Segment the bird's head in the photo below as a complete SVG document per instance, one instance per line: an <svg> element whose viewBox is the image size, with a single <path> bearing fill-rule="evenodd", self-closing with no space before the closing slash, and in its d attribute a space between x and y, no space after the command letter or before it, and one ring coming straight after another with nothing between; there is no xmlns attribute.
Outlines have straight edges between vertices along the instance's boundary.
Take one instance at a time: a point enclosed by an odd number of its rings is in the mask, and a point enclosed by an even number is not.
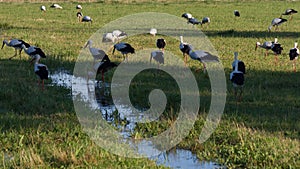
<svg viewBox="0 0 300 169"><path fill-rule="evenodd" d="M278 38L275 38L274 41L274 43L278 43Z"/></svg>
<svg viewBox="0 0 300 169"><path fill-rule="evenodd" d="M262 44L259 43L261 42L256 42L255 49L256 51L257 49L257 47Z"/></svg>
<svg viewBox="0 0 300 169"><path fill-rule="evenodd" d="M7 43L6 39L5 41L4 39L3 42L1 49L3 49L4 46L6 42Z"/></svg>

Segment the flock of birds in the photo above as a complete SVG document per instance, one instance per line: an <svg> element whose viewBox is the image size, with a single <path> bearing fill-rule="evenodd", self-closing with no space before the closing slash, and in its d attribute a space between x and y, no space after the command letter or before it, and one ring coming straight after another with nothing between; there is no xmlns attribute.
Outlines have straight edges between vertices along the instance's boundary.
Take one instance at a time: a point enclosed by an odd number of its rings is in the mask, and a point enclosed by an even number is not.
<svg viewBox="0 0 300 169"><path fill-rule="evenodd" d="M2 48L6 45L15 48L15 53L10 59L17 56L19 50L20 59L22 50L31 57L31 65L34 61L34 71L39 77L42 83L42 89L44 89L44 80L48 78L48 69L46 65L39 63L41 58L46 58L45 53L40 48L30 45L24 41L19 39L13 39L9 41L5 40L3 42ZM112 62L106 52L101 49L92 47L93 42L89 40L84 47L89 49L90 53L93 57L94 61L92 67L93 71L88 71L88 78L96 74L102 74L102 81L104 81L104 73L110 69L117 66L117 64ZM192 45L183 41L183 36L179 36L180 40L179 49L183 54L185 67L187 64L188 55L191 59L200 61L203 65L203 71L206 72L206 62L219 62L219 58L217 56L213 55L206 51L200 50L194 50ZM134 54L135 50L133 46L125 42L120 42L121 39L128 37L126 33L120 30L116 30L104 34L102 41L103 43L110 42L114 43L112 54L114 55L116 49L118 51L124 56L124 61L128 62L128 54ZM234 51L234 60L232 64L232 71L230 74L230 80L232 81L235 91L235 95L237 99L241 100L242 96L242 90L244 83L244 75L246 72L244 61L238 60L238 53ZM267 54L270 49L275 55L275 63L277 63L278 57L282 52L283 48L276 37L274 41L267 41L263 43L257 42L256 44L255 51L258 47L266 49L265 56L269 55ZM150 57L150 64L152 59L158 62L158 65L164 64L164 50L166 46L166 40L162 38L156 39L157 50L151 52ZM273 19L268 29L270 32L273 25L277 31L279 25L287 21L287 19L282 18L282 15L290 15L290 21L293 14L297 13L297 11L293 9L288 9L278 18ZM190 13L185 13L180 16L186 19L188 23L196 25L210 24L210 17L205 17L200 21L192 16ZM294 47L290 49L289 56L293 63L293 70L296 71L296 60L299 55L298 43L295 41ZM82 15L82 6L77 4L76 9L78 10L77 15L79 22L92 22L91 17ZM149 33L155 36L157 32L156 28L151 28ZM59 4L53 4L50 8L63 9ZM238 17L242 16L238 10L234 10L234 16ZM41 11L46 12L46 6L40 6Z"/></svg>

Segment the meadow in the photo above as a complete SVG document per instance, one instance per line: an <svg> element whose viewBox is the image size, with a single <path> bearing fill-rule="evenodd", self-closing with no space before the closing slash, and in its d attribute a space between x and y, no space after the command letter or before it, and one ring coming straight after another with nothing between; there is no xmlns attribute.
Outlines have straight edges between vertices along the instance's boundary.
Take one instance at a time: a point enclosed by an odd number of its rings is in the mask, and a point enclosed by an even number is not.
<svg viewBox="0 0 300 169"><path fill-rule="evenodd" d="M91 35L106 24L124 16L141 12L159 12L171 14L180 17L182 13L187 12L191 13L198 19L208 15L211 19L211 23L200 28L207 36L217 51L222 62L227 80L227 96L225 108L221 121L217 129L205 143L199 144L198 139L210 105L210 90L209 77L202 72L198 72L194 70L203 67L200 63L189 59L188 63L197 80L200 91L201 107L199 111L198 119L189 134L177 147L192 150L200 160L206 160L215 161L230 168L300 168L300 162L300 85L299 71L293 72L291 63L288 56L289 49L293 47L295 41L300 41L300 14L295 14L292 20L279 26L279 31L268 32L267 29L273 18L277 17L288 8L296 8L300 6L300 2L273 1L229 2L199 1L180 2L174 1L152 2L143 2L135 1L126 3L99 1L94 3L81 2L84 14L92 17L94 21L92 25L88 23L78 23L75 7L78 3L70 2L63 2L59 4L65 8L61 10L49 9L44 15L39 9L41 5L51 6L51 2L35 3L0 3L0 34L1 40L13 38L18 38L43 49L48 57L41 61L48 66L51 72L62 69L72 72L77 58L82 48ZM147 159L134 159L119 157L98 147L83 131L77 119L69 89L57 86L47 85L45 91L41 91L37 86L33 67L28 65L29 58L24 52L21 59L17 57L11 60L7 59L14 54L13 49L5 46L0 52L0 126L1 168L163 168L163 166L156 166L155 162ZM167 108L159 122L138 124L133 134L134 138L139 138L153 136L165 130L175 120L178 100L176 90L166 88L167 93L170 93ZM239 58L245 62L247 71L243 97L242 102L236 102L229 76L234 51L239 52ZM137 82L143 81L145 85L161 83L161 86L170 86L170 77L166 76L148 83L150 75L153 79L151 72L145 72L132 81L132 102L139 106L147 106L148 95L144 95L149 89L134 87ZM272 41L277 38L284 48L283 54L279 56L279 63L275 66L273 53L264 58L264 49L254 50L256 42ZM154 47L153 37L146 35L125 39L138 50L148 47ZM180 42L166 37L167 43L166 49L181 56L178 46ZM241 18L234 18L233 12L237 8L241 13ZM112 61L121 62L121 57L112 57ZM109 81L113 74L111 70L105 78ZM50 84L51 79L45 83Z"/></svg>

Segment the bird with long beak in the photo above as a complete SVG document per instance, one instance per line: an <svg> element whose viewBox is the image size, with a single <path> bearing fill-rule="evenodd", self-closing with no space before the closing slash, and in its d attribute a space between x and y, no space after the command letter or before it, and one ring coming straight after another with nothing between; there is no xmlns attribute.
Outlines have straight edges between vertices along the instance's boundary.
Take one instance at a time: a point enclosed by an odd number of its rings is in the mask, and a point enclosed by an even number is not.
<svg viewBox="0 0 300 169"><path fill-rule="evenodd" d="M244 72L239 70L245 69L246 68L242 68L241 63L243 63L242 61L238 60L238 52L234 52L234 62L233 60L234 67L233 65L234 70L230 73L230 79L233 85L234 89L234 94L237 101L241 101L242 100L242 96L244 83Z"/></svg>
<svg viewBox="0 0 300 169"><path fill-rule="evenodd" d="M192 45L191 45L187 43L183 42L183 36L180 36L180 43L179 47L183 55L184 59L185 66L187 66L187 55L189 54L188 52L193 49Z"/></svg>
<svg viewBox="0 0 300 169"><path fill-rule="evenodd" d="M293 61L293 71L296 72L296 61L298 58L300 51L299 53L298 44L296 41L294 44L294 48L291 48L289 54L290 60Z"/></svg>
<svg viewBox="0 0 300 169"><path fill-rule="evenodd" d="M88 40L85 46L83 47L86 48L88 47L90 52L94 59L94 62L93 63L94 65L96 60L100 60L104 58L104 57L108 55L102 50L97 48L93 48L92 45L93 41L92 43L92 40Z"/></svg>
<svg viewBox="0 0 300 169"><path fill-rule="evenodd" d="M13 57L17 56L17 51L19 51L19 55L21 60L21 53L23 48L22 47L23 44L25 47L29 47L30 45L22 40L17 39L13 39L8 42L7 40L3 40L3 43L1 49L3 49L4 45L7 45L9 47L13 47L15 50L15 54L11 57L9 59L10 61Z"/></svg>
<svg viewBox="0 0 300 169"><path fill-rule="evenodd" d="M39 77L38 84L40 87L40 81L42 81L42 85L41 87L43 91L44 89L44 82L45 78L47 81L49 73L48 71L48 67L46 65L39 63L39 61L41 57L41 56L37 54L37 55L34 56L31 62L32 64L34 61L34 70L35 74Z"/></svg>

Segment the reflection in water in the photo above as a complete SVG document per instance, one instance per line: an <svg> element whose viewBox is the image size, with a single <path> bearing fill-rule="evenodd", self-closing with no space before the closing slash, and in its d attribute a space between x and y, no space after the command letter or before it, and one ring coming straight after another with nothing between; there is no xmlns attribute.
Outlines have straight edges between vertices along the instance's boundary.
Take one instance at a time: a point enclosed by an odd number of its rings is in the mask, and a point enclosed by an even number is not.
<svg viewBox="0 0 300 169"><path fill-rule="evenodd" d="M119 130L125 141L130 143L131 139L130 138L133 131L135 127L135 120L137 116L136 114L133 115L132 111L125 105L121 105L118 110L116 108L113 102L111 95L111 84L99 82L95 82L91 80L87 81L85 78L79 77L75 77L66 71L55 72L50 76L52 80L52 84L68 88L72 90L73 97L79 97L84 101L88 103L91 109L100 110L104 119L110 124L119 129ZM216 168L224 168L212 162L200 162L197 158L195 154L193 154L188 150L179 149L175 149L170 151L162 153L156 157L152 157L149 159L155 160L158 165L162 165L173 168L187 168L191 169L196 168L203 168L207 169ZM153 154L153 151L158 151L151 142L144 140L139 141L138 149L139 153L146 155L147 154ZM80 85L71 85L75 83ZM140 116L142 119L142 113Z"/></svg>

